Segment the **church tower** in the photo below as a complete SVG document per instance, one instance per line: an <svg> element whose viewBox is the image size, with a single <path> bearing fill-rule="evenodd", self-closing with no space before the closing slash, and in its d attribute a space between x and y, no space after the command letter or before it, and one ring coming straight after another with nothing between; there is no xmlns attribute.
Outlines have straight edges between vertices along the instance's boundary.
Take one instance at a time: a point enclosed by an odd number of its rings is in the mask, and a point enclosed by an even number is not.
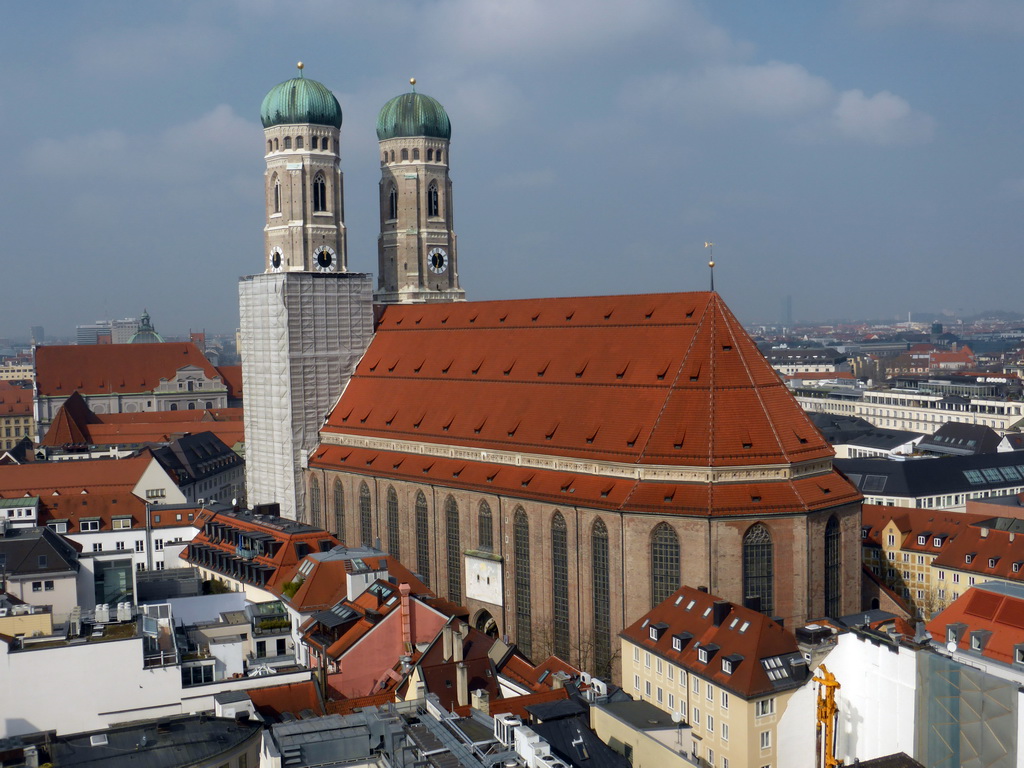
<svg viewBox="0 0 1024 768"><path fill-rule="evenodd" d="M317 518L320 501L317 495L307 498L301 476L311 450L316 446L319 426L347 383L373 332L372 276L348 272L340 152L341 107L332 92L320 82L302 77L298 76L273 87L262 102L261 117L264 129L266 216L263 273L241 278L239 285L242 376L245 395L246 489L249 504L278 504L282 517L309 521Z"/></svg>
<svg viewBox="0 0 1024 768"><path fill-rule="evenodd" d="M320 82L302 77L303 64L298 64L300 76L278 84L266 95L261 108L261 118L265 133L266 165L265 181L266 203L265 248L267 272L317 271L323 273L347 271L347 257L344 218L343 179L340 167L340 129L342 122L342 108L333 93Z"/></svg>
<svg viewBox="0 0 1024 768"><path fill-rule="evenodd" d="M465 295L459 284L456 238L453 228L452 186L449 173L450 120L438 100L415 91L415 79L411 79L413 90L389 100L379 112L377 125L381 162L380 203L380 234L378 242L378 287L374 301L383 304L464 301Z"/></svg>

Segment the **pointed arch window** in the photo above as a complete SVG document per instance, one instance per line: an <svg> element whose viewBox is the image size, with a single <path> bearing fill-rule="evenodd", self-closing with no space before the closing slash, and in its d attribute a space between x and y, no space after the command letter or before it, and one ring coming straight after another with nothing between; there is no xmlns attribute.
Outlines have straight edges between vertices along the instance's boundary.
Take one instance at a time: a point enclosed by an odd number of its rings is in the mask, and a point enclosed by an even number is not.
<svg viewBox="0 0 1024 768"><path fill-rule="evenodd" d="M430 560L428 511L426 498L423 492L418 491L415 503L415 526L416 536L417 570L419 576L425 585L430 586Z"/></svg>
<svg viewBox="0 0 1024 768"><path fill-rule="evenodd" d="M594 674L605 679L611 675L611 646L609 548L608 530L603 521L598 518L593 525L591 535L593 614L594 618Z"/></svg>
<svg viewBox="0 0 1024 768"><path fill-rule="evenodd" d="M391 185L388 193L389 207L389 219L393 220L398 218L398 197L397 188L393 185Z"/></svg>
<svg viewBox="0 0 1024 768"><path fill-rule="evenodd" d="M568 569L568 539L565 519L559 511L553 517L551 530L552 550L552 582L554 653L561 659L568 661L570 649L569 636L570 631Z"/></svg>
<svg viewBox="0 0 1024 768"><path fill-rule="evenodd" d="M769 529L762 523L756 523L748 529L743 539L743 572L744 600L752 607L767 615L774 613L774 599L773 544Z"/></svg>
<svg viewBox="0 0 1024 768"><path fill-rule="evenodd" d="M315 476L310 478L309 489L310 498L309 504L310 524L318 528L323 528L323 522L321 516L321 500L320 483Z"/></svg>
<svg viewBox="0 0 1024 768"><path fill-rule="evenodd" d="M281 187L280 180L276 174L273 176L273 213L281 213L282 207Z"/></svg>
<svg viewBox="0 0 1024 768"><path fill-rule="evenodd" d="M387 506L386 510L387 524L387 538L388 554L396 559L400 559L400 540L399 533L400 529L399 516L398 499L397 494L393 487L389 486L387 493Z"/></svg>
<svg viewBox="0 0 1024 768"><path fill-rule="evenodd" d="M478 548L483 551L493 552L493 519L491 509L488 503L482 500L479 504L478 511Z"/></svg>
<svg viewBox="0 0 1024 768"><path fill-rule="evenodd" d="M436 181L432 181L428 187L427 203L428 207L428 216L433 217L437 217L440 215L439 210L439 199L438 186Z"/></svg>
<svg viewBox="0 0 1024 768"><path fill-rule="evenodd" d="M515 642L528 658L532 652L531 578L529 536L529 522L523 507L517 507L514 516L513 531L515 598L515 621L516 631Z"/></svg>
<svg viewBox="0 0 1024 768"><path fill-rule="evenodd" d="M841 540L840 524L834 515L829 518L825 528L824 541L824 558L825 616L834 618L839 616L841 612L841 564L840 560Z"/></svg>
<svg viewBox="0 0 1024 768"><path fill-rule="evenodd" d="M653 530L651 540L651 606L656 606L665 600L680 587L680 549L678 536L673 528L666 523L660 523Z"/></svg>
<svg viewBox="0 0 1024 768"><path fill-rule="evenodd" d="M360 527L361 544L364 546L373 546L372 523L371 496L367 483L365 481L360 484L359 497Z"/></svg>
<svg viewBox="0 0 1024 768"><path fill-rule="evenodd" d="M345 533L345 523L344 516L345 512L344 505L344 494L342 485L340 480L336 479L333 486L333 505L335 534L340 541L345 542L346 538Z"/></svg>
<svg viewBox="0 0 1024 768"><path fill-rule="evenodd" d="M448 496L446 503L446 529L447 551L448 589L448 600L461 605L462 597L461 549L459 512L457 504L452 496Z"/></svg>
<svg viewBox="0 0 1024 768"><path fill-rule="evenodd" d="M322 212L327 210L327 199L325 178L323 172L317 172L313 181L313 210L317 212Z"/></svg>

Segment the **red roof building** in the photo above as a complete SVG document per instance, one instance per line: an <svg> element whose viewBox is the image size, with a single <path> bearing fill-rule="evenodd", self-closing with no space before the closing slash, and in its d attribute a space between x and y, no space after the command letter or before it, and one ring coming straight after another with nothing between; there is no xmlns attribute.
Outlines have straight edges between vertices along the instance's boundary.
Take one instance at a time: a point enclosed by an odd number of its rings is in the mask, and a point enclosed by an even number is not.
<svg viewBox="0 0 1024 768"><path fill-rule="evenodd" d="M987 584L971 588L961 597L931 620L926 627L935 642L945 645L953 644L957 651L969 656L978 656L1024 670L1024 591L1018 586L1009 587L1001 584Z"/></svg>
<svg viewBox="0 0 1024 768"><path fill-rule="evenodd" d="M595 674L608 674L613 633L684 583L703 584L734 601L755 604L790 621L859 610L859 493L831 467L833 452L717 293L692 293L420 305L386 306L374 338L321 431L321 444L309 458L309 520L331 520L339 536L369 544L377 536L442 595L469 608L475 628L493 624L527 652L596 658Z"/></svg>

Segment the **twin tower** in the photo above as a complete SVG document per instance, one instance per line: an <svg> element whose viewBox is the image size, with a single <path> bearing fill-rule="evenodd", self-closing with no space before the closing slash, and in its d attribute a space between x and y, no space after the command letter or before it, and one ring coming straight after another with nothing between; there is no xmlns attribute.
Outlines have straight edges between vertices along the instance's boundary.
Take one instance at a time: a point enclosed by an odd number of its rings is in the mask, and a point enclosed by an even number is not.
<svg viewBox="0 0 1024 768"><path fill-rule="evenodd" d="M310 452L317 446L320 426L342 392L373 335L375 305L462 301L466 298L459 284L449 168L450 120L438 101L414 90L389 100L380 111L377 123L381 167L377 289L373 289L371 275L349 272L340 137L343 110L332 92L320 82L303 77L301 62L299 76L276 85L264 98L261 109L265 146L265 270L240 279L240 348L245 408L247 503L278 504L283 517L302 520L307 504L302 477Z"/></svg>
<svg viewBox="0 0 1024 768"><path fill-rule="evenodd" d="M381 161L378 285L374 300L382 304L465 300L458 281L456 238L453 229L452 188L449 171L450 120L440 102L416 91L412 79L413 90L389 100L379 112L377 127ZM277 85L266 95L261 110L266 146L266 210L265 243L267 272L347 272L347 256L343 176L340 163L341 107L332 92L319 82L299 76Z"/></svg>

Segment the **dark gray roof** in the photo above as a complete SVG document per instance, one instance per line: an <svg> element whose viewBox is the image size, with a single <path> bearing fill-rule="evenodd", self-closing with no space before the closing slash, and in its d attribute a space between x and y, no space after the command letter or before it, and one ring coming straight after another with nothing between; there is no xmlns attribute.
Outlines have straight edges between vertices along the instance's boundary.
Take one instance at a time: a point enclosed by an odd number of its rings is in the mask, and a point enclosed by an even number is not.
<svg viewBox="0 0 1024 768"><path fill-rule="evenodd" d="M628 768L631 764L628 760L599 739L590 728L585 716L579 715L574 717L546 721L532 725L532 729L549 743L553 754L575 768Z"/></svg>
<svg viewBox="0 0 1024 768"><path fill-rule="evenodd" d="M875 496L916 497L943 494L962 494L986 490L1000 490L1024 486L1024 456L1016 452L906 460L901 461L882 459L834 459L834 465L863 493Z"/></svg>
<svg viewBox="0 0 1024 768"><path fill-rule="evenodd" d="M894 754L863 761L859 761L858 765L862 768L925 768L924 764L919 762L902 752Z"/></svg>
<svg viewBox="0 0 1024 768"><path fill-rule="evenodd" d="M219 756L233 753L251 739L258 742L262 726L258 721L237 722L233 719L192 715L173 717L99 731L56 737L50 742L50 757L54 764L68 768L182 768L193 765L216 764Z"/></svg>
<svg viewBox="0 0 1024 768"><path fill-rule="evenodd" d="M922 437L923 433L909 431L875 428L870 432L862 434L847 441L848 444L860 447L888 450L904 445L918 438Z"/></svg>
<svg viewBox="0 0 1024 768"><path fill-rule="evenodd" d="M870 422L858 417L849 417L823 413L808 413L807 415L814 424L831 444L844 444L854 437L874 431L875 427Z"/></svg>
<svg viewBox="0 0 1024 768"><path fill-rule="evenodd" d="M599 706L640 731L673 728L677 725L672 719L669 713L660 709L649 702L641 700L629 700L602 704Z"/></svg>
<svg viewBox="0 0 1024 768"><path fill-rule="evenodd" d="M948 455L967 455L995 453L1002 438L989 426L954 422L946 422L934 434L926 437L919 444L919 450Z"/></svg>
<svg viewBox="0 0 1024 768"><path fill-rule="evenodd" d="M212 432L202 432L197 434L186 434L172 441L167 445L153 450L153 455L162 466L177 477L179 484L184 484L211 476L242 464L243 460L229 447Z"/></svg>
<svg viewBox="0 0 1024 768"><path fill-rule="evenodd" d="M579 703L571 699L529 705L524 708L532 717L539 721L547 721L580 715L586 713L586 708Z"/></svg>
<svg viewBox="0 0 1024 768"><path fill-rule="evenodd" d="M77 572L79 568L78 552L73 544L44 526L31 528L8 528L0 539L0 558L8 575L13 577L32 574L51 574Z"/></svg>

